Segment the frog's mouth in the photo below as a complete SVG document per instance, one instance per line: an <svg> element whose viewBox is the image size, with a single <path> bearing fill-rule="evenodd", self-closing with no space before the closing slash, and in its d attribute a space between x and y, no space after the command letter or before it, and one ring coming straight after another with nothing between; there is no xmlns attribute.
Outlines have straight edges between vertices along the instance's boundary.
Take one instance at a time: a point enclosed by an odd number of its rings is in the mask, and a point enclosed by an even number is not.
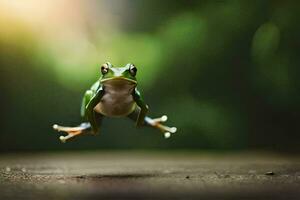
<svg viewBox="0 0 300 200"><path fill-rule="evenodd" d="M127 78L121 76L119 77L115 77L102 79L101 82L101 83L114 82L126 83L130 83L136 85L137 83L137 81Z"/></svg>

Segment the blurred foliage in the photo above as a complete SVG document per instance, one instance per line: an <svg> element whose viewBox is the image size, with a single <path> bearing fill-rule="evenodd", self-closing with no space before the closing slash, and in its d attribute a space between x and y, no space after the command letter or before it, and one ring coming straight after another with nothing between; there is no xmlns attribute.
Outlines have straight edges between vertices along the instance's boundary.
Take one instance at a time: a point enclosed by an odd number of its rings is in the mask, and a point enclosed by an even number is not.
<svg viewBox="0 0 300 200"><path fill-rule="evenodd" d="M0 7L0 81L2 112L1 118L0 151L66 149L133 148L249 149L256 148L300 151L298 128L299 110L299 80L296 76L299 72L299 21L298 3L294 1L201 1L194 0L166 1L133 0L111 1L107 0L97 1L64 0L44 1L30 0L25 2L1 0ZM104 119L101 135L95 138L87 136L78 138L64 145L59 143L57 133L51 130L52 123L75 125L81 122L79 115L80 101L84 92L100 75L99 66L107 60L117 66L122 66L129 62L135 63L138 68L139 87L150 108L149 116L159 116L166 113L169 117L169 124L177 125L179 132L172 138L166 141L158 131L150 129L135 129L133 123L126 119Z"/></svg>

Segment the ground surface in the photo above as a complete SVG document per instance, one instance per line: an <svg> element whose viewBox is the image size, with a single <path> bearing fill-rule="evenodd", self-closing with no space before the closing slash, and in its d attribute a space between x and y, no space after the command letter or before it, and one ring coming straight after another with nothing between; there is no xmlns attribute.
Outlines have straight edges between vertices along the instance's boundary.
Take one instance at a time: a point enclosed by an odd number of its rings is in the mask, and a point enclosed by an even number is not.
<svg viewBox="0 0 300 200"><path fill-rule="evenodd" d="M147 199L241 199L300 199L300 159L295 157L262 153L231 153L219 154L195 152L176 152L90 152L27 154L9 154L0 156L0 199L101 199Z"/></svg>

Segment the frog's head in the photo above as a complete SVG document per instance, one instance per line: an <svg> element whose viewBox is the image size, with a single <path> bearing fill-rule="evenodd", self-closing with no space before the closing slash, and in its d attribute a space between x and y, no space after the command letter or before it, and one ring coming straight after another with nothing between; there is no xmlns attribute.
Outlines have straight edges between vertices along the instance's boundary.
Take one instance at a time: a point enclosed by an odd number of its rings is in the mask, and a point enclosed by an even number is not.
<svg viewBox="0 0 300 200"><path fill-rule="evenodd" d="M129 63L124 67L114 67L111 63L107 62L101 66L101 71L102 77L101 75L100 82L103 83L109 81L113 81L115 80L123 82L123 81L128 83L137 84L136 73L137 75L137 69L134 64Z"/></svg>

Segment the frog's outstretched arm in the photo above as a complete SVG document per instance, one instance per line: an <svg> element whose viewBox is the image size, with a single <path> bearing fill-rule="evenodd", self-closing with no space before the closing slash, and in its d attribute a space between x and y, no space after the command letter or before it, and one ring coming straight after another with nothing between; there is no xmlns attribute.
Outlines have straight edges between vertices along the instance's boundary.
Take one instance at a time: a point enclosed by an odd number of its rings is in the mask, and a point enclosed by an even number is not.
<svg viewBox="0 0 300 200"><path fill-rule="evenodd" d="M168 119L166 115L162 115L164 116L158 118L154 118L154 119L147 116L145 116L143 125L153 127L158 129L163 133L165 138L169 138L171 135L177 131L177 128L175 127L169 127L165 125L162 124L162 123L167 121L167 119ZM138 108L130 114L127 116L131 119L135 121L137 121L140 111L140 109Z"/></svg>
<svg viewBox="0 0 300 200"><path fill-rule="evenodd" d="M99 114L95 115L94 108L101 99L104 94L104 92L100 84L96 85L95 83L94 87L87 91L86 92L83 98L81 109L81 116L88 120L88 122L81 123L79 126L75 127L69 127L61 126L57 125L57 124L53 125L53 128L58 131L62 131L68 133L68 135L64 136L60 136L59 138L62 142L66 142L69 139L84 133L90 133L88 132L96 133L100 130L99 129L97 121L101 120L103 115Z"/></svg>
<svg viewBox="0 0 300 200"><path fill-rule="evenodd" d="M136 126L142 126L144 122L144 120L148 111L148 106L143 100L141 96L139 91L136 88L133 93L133 98L136 103L140 108L140 110L138 116L136 120Z"/></svg>

